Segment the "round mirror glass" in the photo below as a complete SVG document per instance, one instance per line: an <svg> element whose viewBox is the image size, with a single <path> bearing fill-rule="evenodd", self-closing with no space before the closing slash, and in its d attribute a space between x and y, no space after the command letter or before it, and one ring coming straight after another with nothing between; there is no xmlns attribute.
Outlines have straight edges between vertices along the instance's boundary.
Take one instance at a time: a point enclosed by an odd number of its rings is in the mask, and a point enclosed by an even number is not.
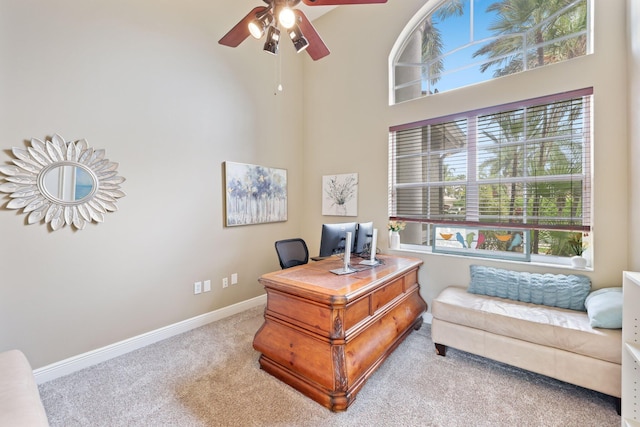
<svg viewBox="0 0 640 427"><path fill-rule="evenodd" d="M47 194L58 201L66 203L74 203L83 199L93 194L95 185L94 179L91 173L83 167L76 165L69 165L65 164L52 167L46 171L42 183Z"/></svg>

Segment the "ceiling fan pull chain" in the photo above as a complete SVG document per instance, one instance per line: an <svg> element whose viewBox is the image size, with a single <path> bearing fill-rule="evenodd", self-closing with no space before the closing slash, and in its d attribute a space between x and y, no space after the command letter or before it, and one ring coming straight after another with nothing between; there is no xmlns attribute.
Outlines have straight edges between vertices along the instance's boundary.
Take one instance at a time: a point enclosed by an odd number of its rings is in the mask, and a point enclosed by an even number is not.
<svg viewBox="0 0 640 427"><path fill-rule="evenodd" d="M283 92L283 86L281 81L282 77L282 56L278 54L276 65L276 86L275 84L276 90L274 91L274 95L279 95L277 94Z"/></svg>

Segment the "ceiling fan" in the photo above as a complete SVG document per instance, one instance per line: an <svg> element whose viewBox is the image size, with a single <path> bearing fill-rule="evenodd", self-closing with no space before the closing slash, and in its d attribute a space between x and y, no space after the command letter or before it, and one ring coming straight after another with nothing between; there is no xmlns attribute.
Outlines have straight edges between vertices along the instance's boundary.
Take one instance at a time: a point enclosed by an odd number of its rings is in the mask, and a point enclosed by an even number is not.
<svg viewBox="0 0 640 427"><path fill-rule="evenodd" d="M309 20L301 10L295 8L301 1L308 6L329 6L355 4L363 4L386 3L388 0L262 0L268 5L256 7L250 12L224 36L219 40L219 44L231 47L236 47L251 35L257 39L262 38L266 33L266 39L263 50L274 55L278 52L281 28L292 41L297 52L306 51L315 62L331 53Z"/></svg>

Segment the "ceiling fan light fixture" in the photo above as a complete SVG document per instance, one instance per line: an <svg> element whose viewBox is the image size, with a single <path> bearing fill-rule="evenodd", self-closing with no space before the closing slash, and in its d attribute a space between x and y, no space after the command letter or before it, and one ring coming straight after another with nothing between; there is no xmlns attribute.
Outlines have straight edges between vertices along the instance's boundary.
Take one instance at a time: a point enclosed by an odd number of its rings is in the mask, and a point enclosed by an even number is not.
<svg viewBox="0 0 640 427"><path fill-rule="evenodd" d="M288 30L289 37L290 37L293 43L295 48L298 53L304 50L309 46L309 42L300 29L298 25L294 25L291 29Z"/></svg>
<svg viewBox="0 0 640 427"><path fill-rule="evenodd" d="M280 23L283 27L287 29L291 28L295 25L296 21L296 17L294 11L290 7L286 6L280 10L278 15L278 19Z"/></svg>
<svg viewBox="0 0 640 427"><path fill-rule="evenodd" d="M232 47L237 47L251 35L257 39L263 38L267 34L271 34L264 43L264 50L273 54L277 54L279 42L280 31L288 35L298 52L305 50L313 61L317 61L329 55L330 51L303 10L297 6L302 2L306 6L334 6L352 4L366 4L385 3L389 0L262 0L267 6L257 6L252 9L217 42L222 45Z"/></svg>
<svg viewBox="0 0 640 427"><path fill-rule="evenodd" d="M251 21L248 25L249 31L252 36L257 39L260 39L264 34L264 29L265 29L261 22L262 21L255 20Z"/></svg>
<svg viewBox="0 0 640 427"><path fill-rule="evenodd" d="M280 36L280 30L274 26L270 26L268 31L267 38L263 48L265 52L276 55L278 51L278 47Z"/></svg>
<svg viewBox="0 0 640 427"><path fill-rule="evenodd" d="M254 38L259 39L263 36L266 30L273 21L273 17L269 8L260 14L256 14L256 18L249 22L248 27L250 33Z"/></svg>

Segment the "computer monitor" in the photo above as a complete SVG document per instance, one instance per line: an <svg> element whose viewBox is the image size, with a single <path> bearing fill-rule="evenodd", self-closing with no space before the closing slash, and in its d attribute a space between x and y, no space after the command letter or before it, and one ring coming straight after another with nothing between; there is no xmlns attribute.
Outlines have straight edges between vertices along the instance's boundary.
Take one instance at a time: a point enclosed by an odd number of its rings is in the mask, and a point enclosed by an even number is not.
<svg viewBox="0 0 640 427"><path fill-rule="evenodd" d="M355 222L345 223L323 224L322 228L321 243L319 257L327 257L335 254L344 252L345 248L345 240L347 232L351 232L353 237L355 235L357 226ZM351 252L353 251L355 240L352 236Z"/></svg>
<svg viewBox="0 0 640 427"><path fill-rule="evenodd" d="M369 222L365 223L359 223L357 227L356 239L355 244L354 253L359 254L366 252L370 253L370 249L373 232L373 222Z"/></svg>

